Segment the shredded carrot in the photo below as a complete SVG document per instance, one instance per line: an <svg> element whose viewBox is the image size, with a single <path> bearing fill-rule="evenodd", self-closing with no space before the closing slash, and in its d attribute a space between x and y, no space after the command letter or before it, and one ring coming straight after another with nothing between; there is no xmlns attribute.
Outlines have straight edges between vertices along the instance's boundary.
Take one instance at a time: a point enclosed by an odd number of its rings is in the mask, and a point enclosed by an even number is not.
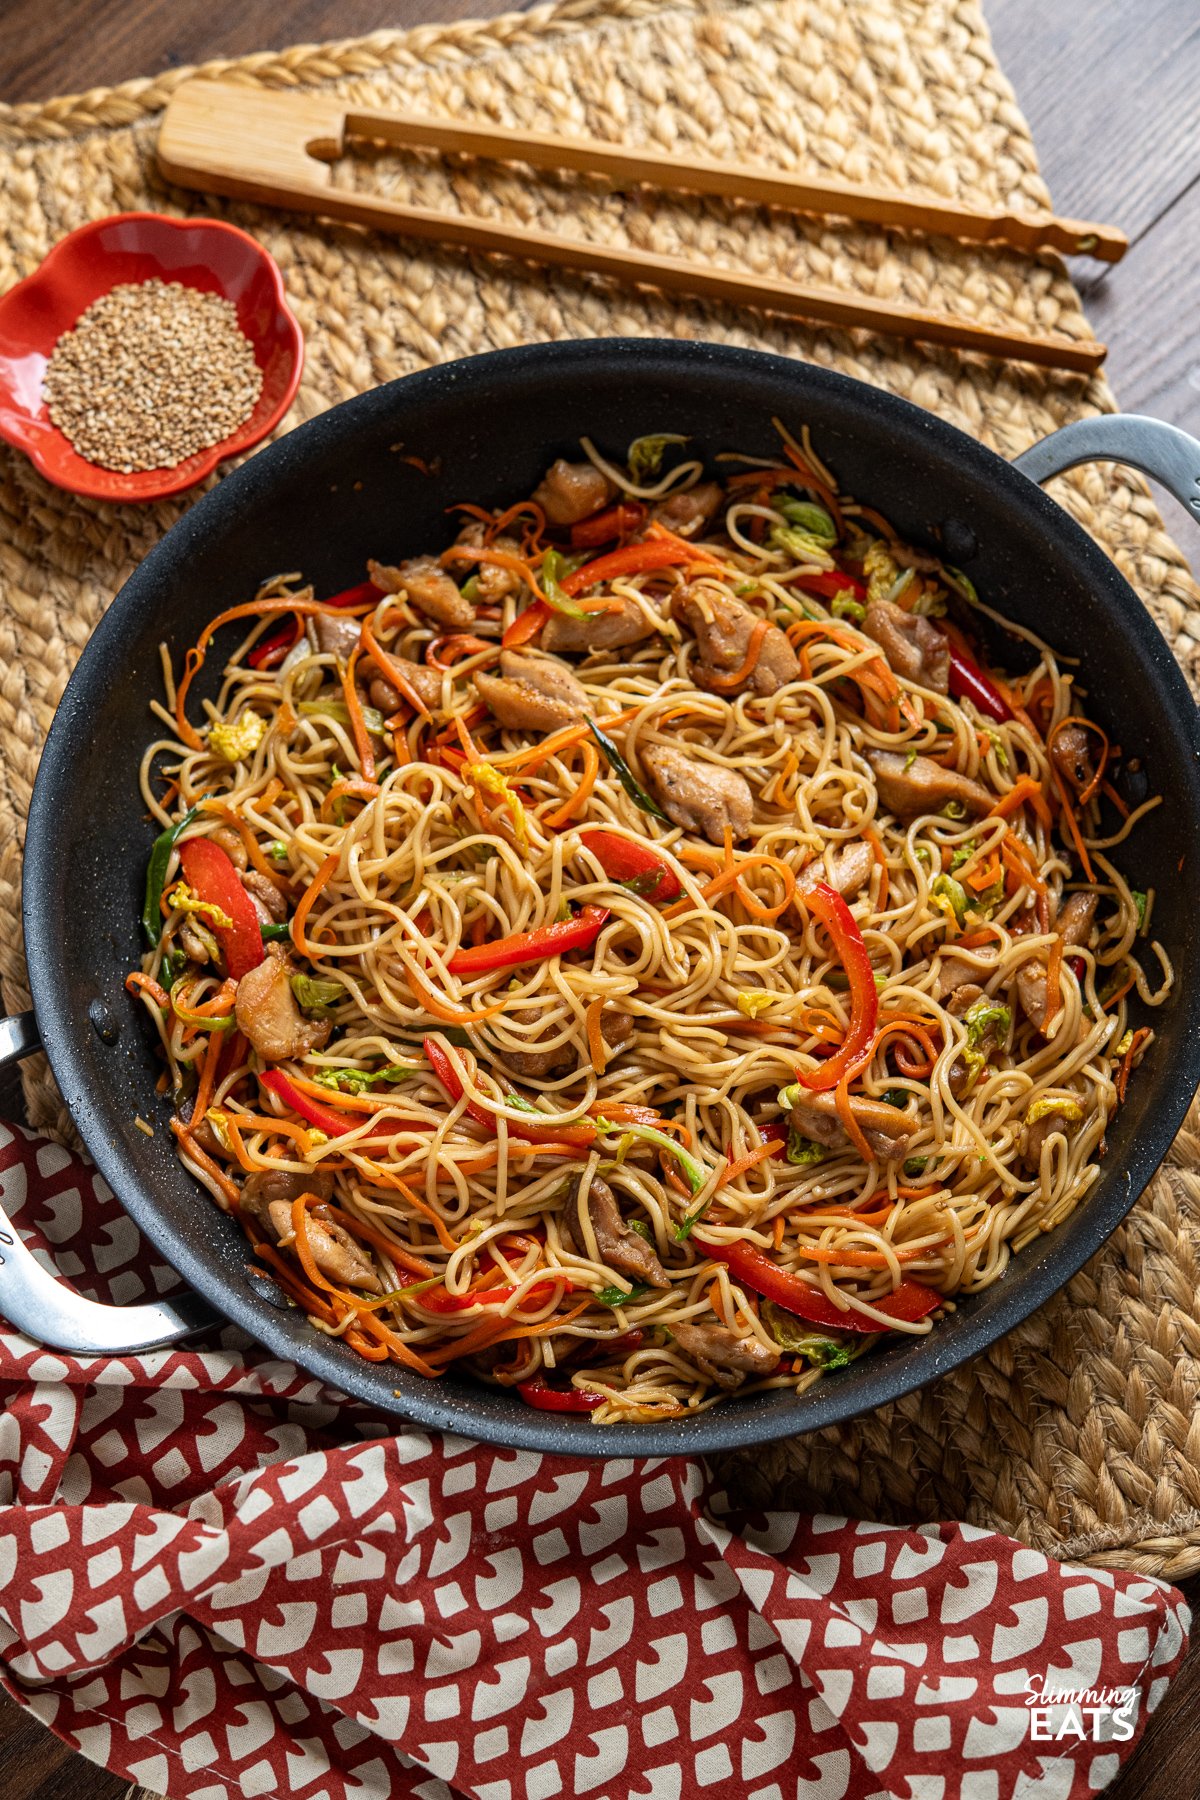
<svg viewBox="0 0 1200 1800"><path fill-rule="evenodd" d="M376 782L351 778L347 778L334 783L322 801L318 816L323 823L330 823L335 817L338 802L346 798L356 798L369 802L378 796L380 789Z"/></svg>
<svg viewBox="0 0 1200 1800"><path fill-rule="evenodd" d="M338 1324L341 1315L325 1300L303 1285L275 1247L264 1240L254 1244L255 1253L271 1267L280 1286L306 1310L330 1324Z"/></svg>
<svg viewBox="0 0 1200 1800"><path fill-rule="evenodd" d="M591 795L600 771L600 761L598 752L592 743L584 740L581 745L583 764L583 773L579 784L568 798L552 812L544 816L541 823L549 829L558 829L566 824L583 809Z"/></svg>
<svg viewBox="0 0 1200 1800"><path fill-rule="evenodd" d="M1003 878L1003 866L999 853L994 851L991 858L962 878L973 891L980 893L993 886Z"/></svg>
<svg viewBox="0 0 1200 1800"><path fill-rule="evenodd" d="M1132 1033L1129 1046L1123 1057L1116 1080L1116 1086L1119 1105L1125 1103L1129 1080L1133 1070L1135 1060L1143 1044L1152 1034L1149 1028L1139 1028Z"/></svg>
<svg viewBox="0 0 1200 1800"><path fill-rule="evenodd" d="M877 910L882 911L886 908L889 891L889 877L886 854L880 835L874 827L868 827L863 834L865 839L871 847L876 864L880 871L880 875Z"/></svg>
<svg viewBox="0 0 1200 1800"><path fill-rule="evenodd" d="M308 1238L308 1210L311 1205L322 1204L320 1196L310 1192L301 1194L292 1202L291 1217L295 1248L305 1275L312 1286L329 1293L339 1302L357 1314L364 1330L374 1335L383 1335L372 1331L372 1326L378 1323L369 1310L369 1303L363 1304L354 1294L329 1281L317 1266ZM399 1337L389 1331L385 1341L396 1359L426 1375L432 1376L434 1372L425 1360L412 1351ZM359 1222L335 1208L330 1209L344 1229L348 1227L353 1235L358 1233ZM389 1244L389 1254L395 1254Z"/></svg>
<svg viewBox="0 0 1200 1800"><path fill-rule="evenodd" d="M1061 977L1064 949L1063 939L1056 935L1048 953L1046 971L1046 1001L1045 1024L1057 1015L1062 1006Z"/></svg>
<svg viewBox="0 0 1200 1800"><path fill-rule="evenodd" d="M186 1161L190 1161L203 1171L217 1186L224 1196L227 1211L237 1206L240 1198L240 1189L219 1166L196 1142L191 1134L190 1125L186 1125L177 1116L170 1120L170 1129L179 1142L181 1157ZM195 1111L192 1118L198 1121Z"/></svg>
<svg viewBox="0 0 1200 1800"><path fill-rule="evenodd" d="M439 993L427 980L424 974L405 962L404 970L407 983L417 1001L434 1017L448 1023L464 1025L483 1021L503 1011L505 1004L503 1000L491 1006L472 1011L458 1006Z"/></svg>
<svg viewBox="0 0 1200 1800"><path fill-rule="evenodd" d="M1067 715L1054 727L1047 741L1047 750L1052 755L1055 742L1061 732L1068 727L1077 727L1094 733L1100 738L1102 746L1101 755L1094 774L1082 790L1075 790L1078 805L1082 808L1088 804L1099 789L1107 767L1110 755L1110 742L1107 735L1097 723L1081 715Z"/></svg>
<svg viewBox="0 0 1200 1800"><path fill-rule="evenodd" d="M835 1088L835 1097L839 1120L855 1148L865 1161L869 1163L874 1160L874 1154L868 1145L851 1107L849 1093L849 1077L844 1075Z"/></svg>
<svg viewBox="0 0 1200 1800"><path fill-rule="evenodd" d="M803 478L803 483L816 495L829 512L840 535L844 530L844 518L835 496L827 486L820 482L806 461L793 444L785 439L784 450L788 459ZM867 509L860 509L865 513Z"/></svg>
<svg viewBox="0 0 1200 1800"><path fill-rule="evenodd" d="M511 752L492 755L488 759L494 767L508 767L523 766L527 773L532 773L552 756L590 738L590 728L585 722L562 730L536 743ZM641 709L637 707L629 707L615 715L596 721L606 733L631 721Z"/></svg>
<svg viewBox="0 0 1200 1800"><path fill-rule="evenodd" d="M286 892L289 885L288 878L272 867L263 853L251 828L235 809L219 799L209 798L202 803L204 812L219 818L239 833L249 859L256 871L268 879L281 892ZM259 805L269 805L273 803L264 792Z"/></svg>
<svg viewBox="0 0 1200 1800"><path fill-rule="evenodd" d="M176 692L175 720L181 740L194 750L204 750L204 741L186 718L185 704L190 686L205 661L208 647L216 631L225 624L237 619L260 615L271 616L288 612L301 616L327 615L340 618L359 616L371 611L373 602L356 607L339 608L332 612L324 604L295 598L282 598L251 602L225 609L206 625L195 645L187 651L184 668Z"/></svg>
<svg viewBox="0 0 1200 1800"><path fill-rule="evenodd" d="M588 1046L593 1070L597 1076L603 1074L606 1064L606 1045L601 1029L601 1016L604 1002L602 997L598 997L589 1003L586 1009L585 1020Z"/></svg>
<svg viewBox="0 0 1200 1800"><path fill-rule="evenodd" d="M375 778L375 757L370 735L366 729L361 700L354 680L360 647L356 646L340 672L340 679L363 781L374 784Z"/></svg>
<svg viewBox="0 0 1200 1800"><path fill-rule="evenodd" d="M1007 818L1027 802L1031 804L1039 819L1048 829L1052 823L1041 782L1029 775L1022 775L1007 794L997 801L986 816L990 818Z"/></svg>
<svg viewBox="0 0 1200 1800"><path fill-rule="evenodd" d="M334 852L327 857L306 889L299 902L291 923L291 937L296 950L302 957L315 958L320 952L306 939L305 928L309 914L320 893L336 871L339 861L339 852Z"/></svg>
<svg viewBox="0 0 1200 1800"><path fill-rule="evenodd" d="M705 678L710 688L723 692L731 691L739 687L752 676L759 659L763 643L771 622L766 619L758 619L751 630L743 663L731 673L724 675L710 675Z"/></svg>
<svg viewBox="0 0 1200 1800"><path fill-rule="evenodd" d="M379 645L369 619L363 618L361 632L362 648L381 670L384 675L418 714L428 719L431 715L429 709L394 657Z"/></svg>
<svg viewBox="0 0 1200 1800"><path fill-rule="evenodd" d="M1062 816L1066 823L1067 827L1087 880L1094 885L1096 878L1082 834L1081 830L1064 783L1055 767L1053 774L1054 783L1060 800Z"/></svg>
<svg viewBox="0 0 1200 1800"><path fill-rule="evenodd" d="M774 1248L777 1253L781 1250L784 1238L786 1223L784 1215L781 1213L776 1215L773 1225L773 1232Z"/></svg>
<svg viewBox="0 0 1200 1800"><path fill-rule="evenodd" d="M133 971L126 978L124 986L128 992L146 994L165 1012L171 1008L169 994L154 979L140 971Z"/></svg>
<svg viewBox="0 0 1200 1800"><path fill-rule="evenodd" d="M884 1022L877 1033L872 1049L872 1058L890 1037L898 1035L914 1041L926 1053L923 1065L901 1054L901 1045L896 1046L897 1067L900 1073L911 1079L927 1079L940 1052L933 1043L925 1022L911 1015L892 1015Z"/></svg>
<svg viewBox="0 0 1200 1800"><path fill-rule="evenodd" d="M721 1179L722 1186L734 1181L742 1174L770 1156L784 1144L785 1140L781 1138L774 1138L752 1150L739 1159L729 1162Z"/></svg>
<svg viewBox="0 0 1200 1800"><path fill-rule="evenodd" d="M1131 991L1135 984L1135 975L1131 972L1124 983L1105 1001L1105 1011L1111 1013L1125 996Z"/></svg>
<svg viewBox="0 0 1200 1800"><path fill-rule="evenodd" d="M858 1249L842 1249L800 1243L796 1245L797 1253L804 1258L826 1265L841 1264L858 1267L883 1268L891 1266L890 1259L881 1252ZM910 1249L896 1248L895 1255L900 1263L910 1262L929 1255L933 1245Z"/></svg>
<svg viewBox="0 0 1200 1800"><path fill-rule="evenodd" d="M470 1355L495 1343L516 1339L546 1335L567 1325L585 1311L590 1302L586 1298L563 1314L555 1313L536 1324L528 1325L517 1323L486 1321L472 1332L445 1345L428 1347L430 1360L447 1361ZM568 1279L565 1272L547 1271L547 1281L559 1276L564 1280Z"/></svg>

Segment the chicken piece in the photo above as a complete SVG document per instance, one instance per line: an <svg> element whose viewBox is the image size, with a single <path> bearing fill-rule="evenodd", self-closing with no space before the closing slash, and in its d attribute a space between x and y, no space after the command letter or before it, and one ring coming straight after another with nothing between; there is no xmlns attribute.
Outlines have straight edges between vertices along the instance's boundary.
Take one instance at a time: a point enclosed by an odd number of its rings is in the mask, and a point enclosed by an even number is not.
<svg viewBox="0 0 1200 1800"><path fill-rule="evenodd" d="M1081 726L1069 725L1056 734L1050 754L1051 760L1068 785L1068 791L1080 792L1088 787L1095 777L1096 772L1087 731Z"/></svg>
<svg viewBox="0 0 1200 1800"><path fill-rule="evenodd" d="M320 1170L303 1173L286 1170L263 1170L248 1175L242 1186L239 1207L241 1213L249 1215L259 1226L275 1235L270 1208L272 1204L284 1203L288 1205L303 1193L316 1193L324 1202L333 1198L334 1178L332 1172Z"/></svg>
<svg viewBox="0 0 1200 1800"><path fill-rule="evenodd" d="M905 822L924 814L934 814L956 801L968 816L978 816L990 811L995 797L980 783L921 755L916 756L909 764L906 755L899 752L868 750L866 754L874 772L880 800L884 808Z"/></svg>
<svg viewBox="0 0 1200 1800"><path fill-rule="evenodd" d="M869 1147L881 1161L895 1160L904 1155L909 1141L919 1130L916 1107L901 1109L865 1096L851 1095L849 1101L851 1112ZM791 1118L798 1132L815 1142L833 1148L842 1148L850 1141L839 1118L835 1095L832 1091L812 1092L802 1089L792 1103Z"/></svg>
<svg viewBox="0 0 1200 1800"><path fill-rule="evenodd" d="M541 1051L534 1049L501 1052L504 1065L517 1079L532 1080L562 1073L577 1066L578 1058L575 1046L568 1041L552 1049ZM600 1033L611 1050L619 1051L633 1035L633 1022L629 1015L612 1006L604 1006L601 1012Z"/></svg>
<svg viewBox="0 0 1200 1800"><path fill-rule="evenodd" d="M549 731L578 722L590 707L586 691L567 665L552 657L515 650L501 651L499 675L478 669L473 677L477 692L503 727L520 730Z"/></svg>
<svg viewBox="0 0 1200 1800"><path fill-rule="evenodd" d="M1093 893L1079 891L1069 895L1064 901L1054 923L1054 931L1062 940L1065 948L1084 946L1090 937L1098 904L1098 896ZM1039 1032L1044 1032L1047 1022L1047 966L1044 958L1034 958L1024 964L1017 975L1017 990L1022 1009Z"/></svg>
<svg viewBox="0 0 1200 1800"><path fill-rule="evenodd" d="M702 687L716 677L719 681L745 664L753 631L762 621L761 614L712 588L684 587L676 591L672 601L672 616L695 637L701 657L694 676ZM783 630L768 623L753 670L736 692L749 688L763 698L774 693L800 676L800 664ZM732 690L722 685L718 691L728 693Z"/></svg>
<svg viewBox="0 0 1200 1800"><path fill-rule="evenodd" d="M724 497L721 485L716 482L703 482L686 491L674 494L654 506L654 517L665 527L678 535L688 538L699 536L717 511Z"/></svg>
<svg viewBox="0 0 1200 1800"><path fill-rule="evenodd" d="M399 656L393 656L393 660L428 709L433 712L441 707L442 689L442 677L438 671ZM396 713L406 702L400 692L387 678L376 674L370 681L368 695L370 703L387 719Z"/></svg>
<svg viewBox="0 0 1200 1800"><path fill-rule="evenodd" d="M310 615L308 622L310 640L318 653L335 655L340 661L346 661L360 641L361 625L359 618L346 617L333 612Z"/></svg>
<svg viewBox="0 0 1200 1800"><path fill-rule="evenodd" d="M696 832L721 845L727 825L735 841L742 841L749 835L753 819L753 793L741 772L697 760L693 751L665 745L647 747L642 756L660 803L671 820L684 829Z"/></svg>
<svg viewBox="0 0 1200 1800"><path fill-rule="evenodd" d="M181 947L190 961L202 966L213 960L211 946L216 941L202 936L196 921L185 915L180 924L179 933Z"/></svg>
<svg viewBox="0 0 1200 1800"><path fill-rule="evenodd" d="M831 868L827 870L823 858L817 857L804 868L797 880L797 889L802 894L808 892L820 881L832 887L846 899L858 894L868 881L875 861L874 852L869 844L861 840L844 844L832 854L830 860Z"/></svg>
<svg viewBox="0 0 1200 1800"><path fill-rule="evenodd" d="M307 1220L307 1241L317 1268L331 1280L344 1286L379 1294L383 1292L382 1282L362 1248L342 1226L322 1215L322 1208L309 1209ZM280 1199L270 1202L267 1210L280 1242L285 1243L292 1235L292 1201Z"/></svg>
<svg viewBox="0 0 1200 1800"><path fill-rule="evenodd" d="M368 572L373 583L385 592L404 595L420 613L450 630L464 630L474 622L474 605L464 596L456 583L431 556L419 556L397 565L384 565L371 560L368 564Z"/></svg>
<svg viewBox="0 0 1200 1800"><path fill-rule="evenodd" d="M561 613L553 612L541 627L540 646L548 652L584 652L618 647L645 639L656 629L647 619L641 607L630 598L620 601L619 610L595 613L586 618L577 619Z"/></svg>
<svg viewBox="0 0 1200 1800"><path fill-rule="evenodd" d="M1021 1160L1027 1169L1036 1172L1040 1166L1042 1148L1051 1135L1059 1133L1068 1138L1073 1122L1063 1113L1052 1111L1044 1114L1032 1123L1024 1127L1020 1148Z"/></svg>
<svg viewBox="0 0 1200 1800"><path fill-rule="evenodd" d="M237 988L235 1011L238 1028L266 1061L277 1062L300 1057L325 1044L331 1032L331 1022L306 1019L300 1010L290 985L292 969L288 958L274 953L277 946L271 945L262 963L241 978Z"/></svg>
<svg viewBox="0 0 1200 1800"><path fill-rule="evenodd" d="M248 870L242 873L242 885L250 895L261 924L282 923L288 916L288 903L280 891L272 881L256 870Z"/></svg>
<svg viewBox="0 0 1200 1800"><path fill-rule="evenodd" d="M755 1338L741 1337L724 1326L690 1323L672 1324L672 1334L676 1344L696 1365L705 1376L729 1391L740 1385L747 1375L766 1376L775 1369L779 1361L779 1351L768 1348Z"/></svg>
<svg viewBox="0 0 1200 1800"><path fill-rule="evenodd" d="M946 1001L947 997L968 985L978 986L980 971L977 967L959 957L949 956L941 958L935 990L935 997L940 1001ZM993 955L989 960L995 960Z"/></svg>
<svg viewBox="0 0 1200 1800"><path fill-rule="evenodd" d="M498 603L510 595L519 593L524 585L520 572L481 560L474 571L477 581L477 597L486 604ZM520 557L521 551L519 543L509 536L496 536L488 545L487 528L482 520L471 520L458 535L457 543L474 548L486 547L510 556Z"/></svg>
<svg viewBox="0 0 1200 1800"><path fill-rule="evenodd" d="M587 1209L601 1260L621 1274L657 1289L669 1289L670 1280L651 1244L625 1225L612 1190L603 1180L594 1176L587 1195Z"/></svg>
<svg viewBox="0 0 1200 1800"><path fill-rule="evenodd" d="M894 603L880 599L868 604L862 630L879 644L890 667L903 679L943 694L948 692L950 656L948 640L943 632L928 618L908 612Z"/></svg>
<svg viewBox="0 0 1200 1800"><path fill-rule="evenodd" d="M591 462L569 463L560 457L550 467L532 496L533 501L542 508L548 525L555 527L569 526L602 509L617 492L613 484Z"/></svg>
<svg viewBox="0 0 1200 1800"><path fill-rule="evenodd" d="M210 840L222 848L239 871L244 871L248 865L248 854L240 833L229 826L220 825L210 833Z"/></svg>

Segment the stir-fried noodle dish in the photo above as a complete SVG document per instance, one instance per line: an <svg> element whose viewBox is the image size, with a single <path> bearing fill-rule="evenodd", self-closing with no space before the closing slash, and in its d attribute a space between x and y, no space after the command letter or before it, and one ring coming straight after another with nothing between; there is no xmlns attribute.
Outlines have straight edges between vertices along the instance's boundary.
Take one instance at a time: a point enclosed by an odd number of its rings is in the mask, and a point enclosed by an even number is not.
<svg viewBox="0 0 1200 1800"><path fill-rule="evenodd" d="M144 963L128 977L159 1035L179 1157L248 1236L247 1256L321 1332L431 1379L464 1370L542 1410L587 1413L596 1424L688 1416L734 1391L796 1390L897 1336L920 1336L1086 1198L1149 1029L1129 1027L1127 1004L1165 1001L1173 972L1153 933L1153 894L1130 887L1116 849L1155 798L1130 809L1127 769L1054 650L994 613L963 573L903 543L873 508L844 495L810 441L776 421L777 453L699 461L676 435L642 437L616 457L589 441L507 508L454 507L448 548L368 567L362 584L329 598L287 573L213 619L178 671L164 649L164 734L145 749L141 785L160 832L146 874ZM227 660L215 703L188 694L216 643Z"/></svg>

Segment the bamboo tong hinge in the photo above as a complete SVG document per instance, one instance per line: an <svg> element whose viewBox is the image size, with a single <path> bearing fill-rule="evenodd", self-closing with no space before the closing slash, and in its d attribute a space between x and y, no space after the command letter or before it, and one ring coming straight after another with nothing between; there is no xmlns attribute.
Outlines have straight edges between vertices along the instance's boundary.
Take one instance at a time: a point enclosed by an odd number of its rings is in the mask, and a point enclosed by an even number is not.
<svg viewBox="0 0 1200 1800"><path fill-rule="evenodd" d="M355 109L328 95L276 93L217 81L192 80L177 89L164 114L156 150L164 175L181 185L394 231L403 235L598 274L639 285L752 306L813 320L1084 372L1094 371L1104 359L1105 345L997 328L871 298L633 249L567 238L519 225L412 206L331 185L328 163L345 152L348 141L374 141L603 176L622 188L646 183L662 191L704 194L990 243L1003 242L1029 252L1044 247L1116 262L1128 246L1124 235L1110 227L1044 216L970 210L930 197L917 198L840 182L818 182L761 168L620 147L598 141Z"/></svg>

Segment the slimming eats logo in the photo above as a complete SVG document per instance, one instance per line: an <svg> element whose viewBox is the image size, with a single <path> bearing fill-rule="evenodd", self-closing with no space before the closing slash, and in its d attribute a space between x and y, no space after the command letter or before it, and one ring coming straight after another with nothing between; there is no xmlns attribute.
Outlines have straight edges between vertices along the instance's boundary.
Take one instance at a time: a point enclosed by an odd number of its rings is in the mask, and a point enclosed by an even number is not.
<svg viewBox="0 0 1200 1800"><path fill-rule="evenodd" d="M1035 1741L1062 1741L1129 1742L1134 1735L1136 1723L1137 1689L1124 1687L1073 1690L1057 1689L1046 1684L1054 1678L1040 1673L1035 1677L1026 1677L1024 1704L1029 1712L1029 1736Z"/></svg>

